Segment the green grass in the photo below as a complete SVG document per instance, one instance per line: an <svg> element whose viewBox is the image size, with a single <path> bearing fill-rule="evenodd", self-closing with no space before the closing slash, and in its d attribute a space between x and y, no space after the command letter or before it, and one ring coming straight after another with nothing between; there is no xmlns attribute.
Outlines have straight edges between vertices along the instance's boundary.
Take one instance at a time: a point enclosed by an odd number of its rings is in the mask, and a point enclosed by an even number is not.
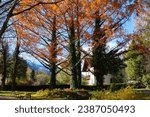
<svg viewBox="0 0 150 117"><path fill-rule="evenodd" d="M18 91L12 92L14 91L0 91L0 96L5 97L12 97L18 99L23 99L21 98L26 97L26 94L29 93L31 94L31 99L34 100L47 100L45 99L52 100L65 100L65 98L49 98L51 97L46 98L42 96L36 95L36 92L32 92Z"/></svg>
<svg viewBox="0 0 150 117"><path fill-rule="evenodd" d="M16 98L25 97L27 93L31 93L31 95L35 94L35 92L31 92L17 91L0 91L0 96L7 97L15 97Z"/></svg>
<svg viewBox="0 0 150 117"><path fill-rule="evenodd" d="M12 97L16 99L24 99L41 100L64 100L71 99L69 100L73 99L72 97L76 96L73 92L75 91L71 91L68 89L66 89L70 91L60 90L56 89L58 90L51 90L50 92L47 90L35 92L16 91L15 92L9 91L0 91L0 96L4 97L8 98L7 97L11 98ZM116 96L118 96L118 99L123 99L121 98L125 99L124 98L126 99L126 97L128 94L130 98L132 95L132 90L131 90L121 90L116 92L112 93L114 92L104 91L89 91L90 94L93 94L93 97L88 99L116 99ZM144 93L141 92L145 91L150 91L150 89L135 89L135 92L138 97L139 98L135 98L135 100L150 100L150 94ZM29 94L31 95L31 98L26 98L26 95ZM68 98L69 95L72 98ZM48 92L48 97L47 95ZM45 95L40 95L43 94ZM129 92L131 91L131 93ZM150 92L147 92L149 93L150 93ZM65 93L67 94L64 94ZM122 97L123 96L125 97Z"/></svg>

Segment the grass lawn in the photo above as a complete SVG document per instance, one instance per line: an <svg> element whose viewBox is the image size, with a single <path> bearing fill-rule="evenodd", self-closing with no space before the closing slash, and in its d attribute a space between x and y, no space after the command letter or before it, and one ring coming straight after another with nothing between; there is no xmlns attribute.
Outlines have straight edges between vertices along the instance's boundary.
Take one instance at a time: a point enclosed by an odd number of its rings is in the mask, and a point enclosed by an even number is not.
<svg viewBox="0 0 150 117"><path fill-rule="evenodd" d="M10 99L25 99L40 100L48 99L53 100L60 100L58 99L63 100L66 98L49 98L51 97L47 98L46 98L42 96L36 95L36 92L32 92L18 91L13 91L15 92L9 91L0 91L0 100L1 98L4 99L2 98L7 99L7 98ZM27 96L27 95L31 95L31 98Z"/></svg>
<svg viewBox="0 0 150 117"><path fill-rule="evenodd" d="M54 92L56 93L55 95L53 91L52 94L53 92L52 96L42 96L40 95L36 92L31 92L17 91L11 92L13 91L0 91L0 99L11 99L22 100L26 99L37 100L65 100L69 98L67 98L68 94L63 95L65 94L62 94L65 92ZM135 89L135 91L137 95L141 95L139 99L137 100L150 100L150 89ZM72 99L72 91L71 93L71 98L68 99ZM93 93L93 91L89 91L89 93ZM74 93L73 96L75 96ZM80 98L81 97L77 98L80 99ZM113 93L112 94L113 96Z"/></svg>

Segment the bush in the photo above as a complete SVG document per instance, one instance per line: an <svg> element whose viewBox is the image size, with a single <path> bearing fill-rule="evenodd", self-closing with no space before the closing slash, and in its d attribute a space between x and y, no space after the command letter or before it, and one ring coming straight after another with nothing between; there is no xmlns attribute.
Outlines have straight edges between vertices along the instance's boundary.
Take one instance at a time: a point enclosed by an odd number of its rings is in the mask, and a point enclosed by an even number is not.
<svg viewBox="0 0 150 117"><path fill-rule="evenodd" d="M50 79L50 78L47 74L43 72L39 72L36 76L36 83L35 81L34 85L47 85L49 83Z"/></svg>
<svg viewBox="0 0 150 117"><path fill-rule="evenodd" d="M48 97L50 91L47 89L43 90L41 90L37 91L35 95L43 97Z"/></svg>
<svg viewBox="0 0 150 117"><path fill-rule="evenodd" d="M132 100L140 98L138 97L140 96L136 94L132 87L129 86L121 90L119 90L116 94L116 99L127 100Z"/></svg>
<svg viewBox="0 0 150 117"><path fill-rule="evenodd" d="M35 82L33 80L29 79L16 79L17 86L18 85L26 85L30 86Z"/></svg>
<svg viewBox="0 0 150 117"><path fill-rule="evenodd" d="M88 92L88 91L81 89L79 90L78 88L77 90L65 89L64 90L58 89L51 90L45 89L47 90L41 90L37 91L35 95L43 97L48 99L51 98L49 99L62 98L74 100L78 100L89 99L90 95Z"/></svg>
<svg viewBox="0 0 150 117"><path fill-rule="evenodd" d="M147 75L143 75L142 80L142 82L146 88L150 88L150 75L148 73Z"/></svg>
<svg viewBox="0 0 150 117"><path fill-rule="evenodd" d="M57 84L60 84L58 85L63 84L68 84L69 86L70 82L70 76L64 72L62 71L58 73L57 76Z"/></svg>
<svg viewBox="0 0 150 117"><path fill-rule="evenodd" d="M110 85L110 91L112 92L117 91L126 87L127 87L127 84L125 83L114 83Z"/></svg>
<svg viewBox="0 0 150 117"><path fill-rule="evenodd" d="M96 91L92 92L92 96L91 97L92 99L101 100L129 100L140 99L140 95L137 95L134 91L132 87L129 86L125 88L114 92L106 91Z"/></svg>

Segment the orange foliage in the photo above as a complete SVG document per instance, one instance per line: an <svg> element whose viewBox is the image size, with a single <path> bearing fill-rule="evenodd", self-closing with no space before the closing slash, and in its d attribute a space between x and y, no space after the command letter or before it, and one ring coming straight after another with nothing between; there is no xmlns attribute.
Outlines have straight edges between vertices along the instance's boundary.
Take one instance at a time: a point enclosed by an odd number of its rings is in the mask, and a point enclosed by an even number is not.
<svg viewBox="0 0 150 117"><path fill-rule="evenodd" d="M39 57L44 57L48 59L51 61L55 62L59 61L58 58L52 57L54 54L61 55L63 50L63 46L67 47L68 43L68 32L70 25L74 22L76 31L78 28L80 32L80 35L76 34L76 38L78 36L80 37L75 40L83 39L87 41L92 39L92 34L91 34L94 28L94 23L95 18L99 18L101 22L101 27L99 28L104 29L102 33L106 33L96 42L92 42L91 40L92 46L105 44L106 43L113 37L120 28L119 28L126 19L137 9L140 4L140 2L133 3L132 0L130 1L132 2L128 2L125 0L65 0L65 1L55 4L49 5L51 4L41 4L28 11L27 11L22 14L16 16L15 18L20 22L16 25L18 25L20 37L23 39L26 46L34 48L36 53L39 54ZM37 3L37 1L28 0L24 0L22 1L21 1L18 7L15 12L28 8L28 7ZM57 36L56 42L52 43L52 34L54 23L53 25L53 20L54 16L56 17L56 21L55 28L57 31L56 38ZM99 10L99 14L94 14Z"/></svg>

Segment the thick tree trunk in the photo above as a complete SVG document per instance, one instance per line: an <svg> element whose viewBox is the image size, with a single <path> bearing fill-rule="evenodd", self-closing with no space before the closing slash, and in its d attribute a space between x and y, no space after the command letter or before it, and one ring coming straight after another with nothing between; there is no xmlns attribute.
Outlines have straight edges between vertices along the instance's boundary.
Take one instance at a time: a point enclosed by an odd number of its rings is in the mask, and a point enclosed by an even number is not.
<svg viewBox="0 0 150 117"><path fill-rule="evenodd" d="M75 39L75 34L74 23L72 20L72 23L70 27L69 43L69 47L70 61L71 76L70 87L71 89L75 89L78 87L77 84L78 86L77 81L77 69L76 65L77 61L76 58L76 54Z"/></svg>
<svg viewBox="0 0 150 117"><path fill-rule="evenodd" d="M94 75L97 81L97 85L96 83L98 89L102 89L103 87L103 77L105 74L105 54L104 56L105 52L105 42L104 44L103 40L101 40L105 33L100 27L100 24L101 20L100 20L98 16L99 16L99 12L96 12L96 15L98 18L95 19L95 29L93 37L93 41L95 44L95 46L93 48L93 54L92 63L92 67L94 67Z"/></svg>
<svg viewBox="0 0 150 117"><path fill-rule="evenodd" d="M81 86L82 81L81 68L81 59L80 61L81 57L81 53L80 48L81 48L80 39L80 29L79 16L79 0L77 0L77 15L76 13L77 17L77 42L78 40L77 47L77 64L78 62L77 67L77 78L78 88L82 87Z"/></svg>
<svg viewBox="0 0 150 117"><path fill-rule="evenodd" d="M78 62L77 67L77 78L78 88L82 87L81 86L82 81L81 68L81 59L80 61L81 57L80 46L80 40L77 41L79 41L77 45L78 50L77 57L77 64Z"/></svg>
<svg viewBox="0 0 150 117"><path fill-rule="evenodd" d="M93 53L93 57L92 61L94 69L94 75L96 79L97 84L96 84L98 89L102 89L103 87L103 75L104 77L103 69L104 69L102 61L103 62L104 62L102 56L103 58L102 51L102 47L99 46L99 47L94 48Z"/></svg>
<svg viewBox="0 0 150 117"><path fill-rule="evenodd" d="M51 66L51 74L50 85L50 89L52 89L56 87L56 66L54 62Z"/></svg>
<svg viewBox="0 0 150 117"><path fill-rule="evenodd" d="M57 49L56 51L57 47L57 44L56 37L57 39L56 34L56 16L54 16L53 21L53 25L52 36L52 40L51 45L52 43L53 52L51 52L51 62L50 60L51 72L50 85L50 89L52 89L56 87L56 65L57 59L56 61L57 57Z"/></svg>

